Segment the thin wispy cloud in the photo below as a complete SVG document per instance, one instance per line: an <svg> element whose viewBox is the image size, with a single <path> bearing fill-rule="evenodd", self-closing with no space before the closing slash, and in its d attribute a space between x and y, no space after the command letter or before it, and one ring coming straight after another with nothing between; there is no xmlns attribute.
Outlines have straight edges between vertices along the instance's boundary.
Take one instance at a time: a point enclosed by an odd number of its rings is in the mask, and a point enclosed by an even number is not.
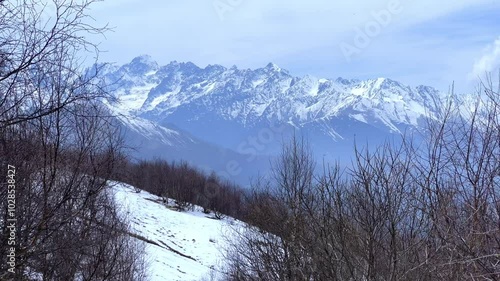
<svg viewBox="0 0 500 281"><path fill-rule="evenodd" d="M486 48L482 56L478 59L476 61L473 66L472 72L470 74L470 79L480 78L485 76L492 72L500 70L500 35L495 41L495 42Z"/></svg>
<svg viewBox="0 0 500 281"><path fill-rule="evenodd" d="M101 43L101 49L108 51L101 56L103 60L124 63L139 54L148 53L162 64L173 60L193 62L202 66L216 63L228 66L236 65L243 68L261 67L272 61L298 75L310 74L332 78L343 76L350 78L376 77L395 74L391 78L414 84L430 84L444 89L454 80L466 79L471 65L487 44L499 36L498 32L500 25L495 18L500 11L500 3L492 0L430 1L383 0L367 1L338 1L316 0L307 1L223 0L148 1L122 0L95 5L94 16L99 23L108 23L116 29ZM341 47L343 43L354 46L359 31L368 34L369 43L360 48L347 60ZM391 15L388 25L376 17L396 4L401 11ZM457 62L459 55L461 62Z"/></svg>

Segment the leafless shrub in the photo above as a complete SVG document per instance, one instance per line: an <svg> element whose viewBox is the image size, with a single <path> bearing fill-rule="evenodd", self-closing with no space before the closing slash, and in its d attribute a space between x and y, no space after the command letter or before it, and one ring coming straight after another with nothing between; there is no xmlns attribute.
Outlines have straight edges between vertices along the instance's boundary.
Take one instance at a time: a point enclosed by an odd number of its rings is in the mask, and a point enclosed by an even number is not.
<svg viewBox="0 0 500 281"><path fill-rule="evenodd" d="M500 210L499 206L500 166L499 94L490 82L480 88L475 106L468 116L462 105L452 102L444 109L440 120L429 121L426 138L422 141L406 135L400 143L388 143L371 151L356 147L353 167L342 171L338 166L324 167L319 176L314 176L314 162L304 142L294 139L286 146L274 168L274 180L260 186L246 202L246 226L238 226L231 235L226 251L227 268L225 280L499 280L500 268Z"/></svg>
<svg viewBox="0 0 500 281"><path fill-rule="evenodd" d="M85 35L104 32L105 28L96 28L88 24L86 12L93 1L54 1L49 3L54 10L44 6L46 2L32 0L1 2L0 9L0 48L1 52L0 91L0 153L2 161L0 172L6 176L7 164L16 167L16 256L15 275L7 271L5 261L0 264L1 279L25 280L37 278L44 280L142 280L144 276L144 266L141 247L128 237L126 222L117 214L113 200L106 192L108 180L115 171L116 165L122 156L120 151L122 144L119 132L112 119L100 103L100 98L108 96L100 86L97 69L89 73L80 68L83 61L76 56L84 49L96 47L85 39ZM7 192L3 187L0 192L2 231L0 238L0 252L5 253L8 246L5 225L7 217Z"/></svg>

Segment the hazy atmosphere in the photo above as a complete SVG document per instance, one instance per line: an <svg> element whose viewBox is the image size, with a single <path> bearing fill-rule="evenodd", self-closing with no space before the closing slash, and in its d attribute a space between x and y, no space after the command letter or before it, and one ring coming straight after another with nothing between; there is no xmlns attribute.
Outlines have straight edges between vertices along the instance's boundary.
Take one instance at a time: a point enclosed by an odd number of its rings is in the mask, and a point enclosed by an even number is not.
<svg viewBox="0 0 500 281"><path fill-rule="evenodd" d="M0 280L34 281L500 281L500 4L499 0L418 1L396 0L292 0L151 0L0 0Z"/></svg>
<svg viewBox="0 0 500 281"><path fill-rule="evenodd" d="M149 54L162 65L172 61L191 61L203 67L209 64L221 64L227 67L257 68L273 62L297 75L311 74L320 78L368 78L387 77L409 84L427 84L446 91L453 80L460 86L470 89L475 84L471 81L488 71L495 70L500 64L500 20L500 2L491 0L432 1L428 0L418 1L397 0L391 1L323 1L319 0L305 1L223 0L149 1L147 5L137 0L115 0L96 4L91 13L98 23L109 23L115 30L107 34L101 45L103 61L123 63L142 53Z"/></svg>

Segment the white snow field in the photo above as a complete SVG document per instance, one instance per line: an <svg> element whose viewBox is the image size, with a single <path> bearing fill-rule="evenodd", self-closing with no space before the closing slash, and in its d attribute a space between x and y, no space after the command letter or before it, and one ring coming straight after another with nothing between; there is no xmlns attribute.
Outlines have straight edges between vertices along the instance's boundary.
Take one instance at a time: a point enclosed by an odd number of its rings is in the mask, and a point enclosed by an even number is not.
<svg viewBox="0 0 500 281"><path fill-rule="evenodd" d="M120 210L128 219L132 233L138 235L140 240L145 240L146 252L148 263L149 281L168 281L211 280L211 276L218 275L222 265L222 251L225 234L230 232L233 226L242 223L230 217L220 220L214 219L209 215L203 213L201 207L195 207L194 211L179 212L170 206L165 205L160 198L147 192L143 191L136 193L133 187L124 183L114 182L110 184Z"/></svg>

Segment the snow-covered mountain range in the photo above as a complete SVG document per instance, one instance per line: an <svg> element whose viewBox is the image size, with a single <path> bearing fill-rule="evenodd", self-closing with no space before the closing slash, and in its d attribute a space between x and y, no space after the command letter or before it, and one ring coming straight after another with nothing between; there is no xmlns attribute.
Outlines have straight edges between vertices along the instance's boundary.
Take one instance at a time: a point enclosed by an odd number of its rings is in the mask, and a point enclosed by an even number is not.
<svg viewBox="0 0 500 281"><path fill-rule="evenodd" d="M432 87L424 86L411 87L387 78L380 78L367 80L321 79L310 76L297 77L271 63L262 68L251 70L234 67L228 68L218 65L210 65L202 69L190 62L185 63L173 62L161 67L150 56L141 56L122 66L106 65L103 69L106 80L118 101L108 101L110 109L121 116L121 120L145 157L153 155L181 159L221 172L225 176L247 176L255 173L255 167L266 169L267 157L276 153L282 141L294 133L306 136L310 142L316 156L346 160L355 142L374 144L408 130L420 130L427 118L436 118L443 107L446 96Z"/></svg>

